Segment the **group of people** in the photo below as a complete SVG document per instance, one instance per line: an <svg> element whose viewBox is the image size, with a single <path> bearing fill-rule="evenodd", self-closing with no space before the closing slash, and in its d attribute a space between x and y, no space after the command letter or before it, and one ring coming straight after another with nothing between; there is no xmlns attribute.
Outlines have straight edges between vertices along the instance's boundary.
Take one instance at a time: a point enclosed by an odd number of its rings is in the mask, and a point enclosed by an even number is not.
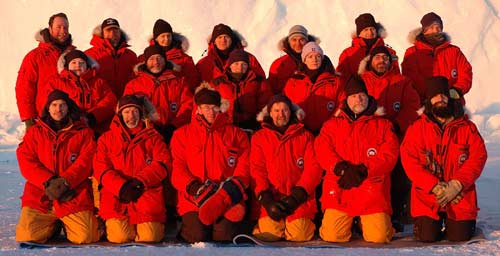
<svg viewBox="0 0 500 256"><path fill-rule="evenodd" d="M163 241L166 232L180 220L179 238L190 243L202 241L230 241L238 233L249 233L265 241L287 240L301 242L311 240L316 234L327 242L349 242L354 225L358 226L365 242L388 243L410 214L413 218L415 239L431 243L442 239L461 241L470 239L474 235L478 210L475 184L485 164L487 155L483 139L464 111L464 96L472 86L472 69L466 58L443 31L443 20L432 11L421 18L421 27L411 33L413 44L406 52L400 69L396 52L385 44L385 28L367 12L355 18L356 31L352 37L352 45L342 52L336 69L319 44L319 39L301 25L294 25L278 45L284 54L272 63L267 78L257 58L245 50L247 43L239 33L225 24L216 24L208 41L208 54L195 64L187 53L188 39L174 30L167 21L159 19L154 23L152 37L140 57L128 48L128 37L115 18L107 18L93 30L90 49L81 52L73 46L67 16L61 12L50 17L48 27L35 34L40 45L27 54L21 65L16 85L16 96L20 116L26 127L26 133L17 150L20 172L26 180L19 222L16 227L16 240L44 243L64 230L67 239L74 243L92 243L104 237L112 243Z"/></svg>

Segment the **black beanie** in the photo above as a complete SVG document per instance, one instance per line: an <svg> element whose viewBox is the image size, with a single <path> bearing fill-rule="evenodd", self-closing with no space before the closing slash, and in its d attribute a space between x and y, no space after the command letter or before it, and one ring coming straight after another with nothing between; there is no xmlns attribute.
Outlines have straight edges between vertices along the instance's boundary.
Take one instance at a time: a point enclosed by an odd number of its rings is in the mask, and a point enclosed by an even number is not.
<svg viewBox="0 0 500 256"><path fill-rule="evenodd" d="M439 94L443 94L450 98L449 87L447 78L442 76L433 76L435 77L428 78L425 82L426 86L426 90L425 95L428 102L435 96Z"/></svg>
<svg viewBox="0 0 500 256"><path fill-rule="evenodd" d="M435 22L439 23L441 27L442 28L443 28L443 24L442 20L440 16L433 12L432 12L425 14L422 18L420 22L422 26L422 32L424 32L426 28L430 26Z"/></svg>
<svg viewBox="0 0 500 256"><path fill-rule="evenodd" d="M363 92L368 95L367 89L364 81L358 76L351 76L347 82L344 90L345 96L346 98L350 96L351 95Z"/></svg>
<svg viewBox="0 0 500 256"><path fill-rule="evenodd" d="M87 64L87 68L89 65L89 60L87 55L83 52L75 49L67 53L64 57L65 63L64 67L67 68L69 64L73 59L80 58L84 60Z"/></svg>
<svg viewBox="0 0 500 256"><path fill-rule="evenodd" d="M49 108L51 103L56 100L61 100L65 101L68 107L68 116L74 121L79 119L80 117L81 111L77 104L72 100L66 92L57 89L53 91L47 96L47 100L46 103L42 112L42 118L46 118L49 114Z"/></svg>
<svg viewBox="0 0 500 256"><path fill-rule="evenodd" d="M165 52L162 47L161 47L157 45L152 45L145 48L144 53L143 52L145 62L149 61L148 60L152 55L159 54L166 60L167 60L165 53Z"/></svg>
<svg viewBox="0 0 500 256"><path fill-rule="evenodd" d="M155 23L153 29L153 39L156 39L160 34L165 33L173 33L173 31L171 25L167 22L162 19L158 19Z"/></svg>
<svg viewBox="0 0 500 256"><path fill-rule="evenodd" d="M377 24L372 14L368 13L365 13L360 15L355 19L356 29L356 35L359 36L360 32L364 29L368 27L372 27L377 28Z"/></svg>
<svg viewBox="0 0 500 256"><path fill-rule="evenodd" d="M286 96L283 94L277 94L273 96L272 96L268 102L266 106L267 106L267 110L269 114L271 111L272 106L276 103L281 102L283 102L288 105L289 108L291 112L292 110L292 103L290 99Z"/></svg>
<svg viewBox="0 0 500 256"><path fill-rule="evenodd" d="M214 42L217 37L221 35L226 34L230 36L231 37L233 37L233 30L228 26L224 24L220 23L213 28L213 30L210 42Z"/></svg>
<svg viewBox="0 0 500 256"><path fill-rule="evenodd" d="M136 96L137 95L130 94L129 95L125 95L119 99L118 104L116 111L117 114L121 114L121 111L126 108L129 107L135 107L139 109L142 116L143 104L143 99Z"/></svg>
<svg viewBox="0 0 500 256"><path fill-rule="evenodd" d="M214 89L203 88L195 94L194 99L195 102L198 106L202 104L213 105L215 105L220 107L221 103L221 96L219 92Z"/></svg>
<svg viewBox="0 0 500 256"><path fill-rule="evenodd" d="M231 52L228 59L227 64L229 66L233 63L239 61L243 61L247 63L248 65L249 61L249 58L248 53L243 50L239 49L236 49Z"/></svg>
<svg viewBox="0 0 500 256"><path fill-rule="evenodd" d="M383 46L378 46L374 48L373 48L370 53L370 57L368 65L369 64L371 67L371 63L373 58L376 54L382 53L386 54L389 58L389 63L393 62L392 61L392 56L387 47Z"/></svg>
<svg viewBox="0 0 500 256"><path fill-rule="evenodd" d="M53 101L58 100L63 100L66 102L68 102L70 100L69 95L65 92L55 89L57 90L52 91L48 96L46 104L47 103L49 106Z"/></svg>

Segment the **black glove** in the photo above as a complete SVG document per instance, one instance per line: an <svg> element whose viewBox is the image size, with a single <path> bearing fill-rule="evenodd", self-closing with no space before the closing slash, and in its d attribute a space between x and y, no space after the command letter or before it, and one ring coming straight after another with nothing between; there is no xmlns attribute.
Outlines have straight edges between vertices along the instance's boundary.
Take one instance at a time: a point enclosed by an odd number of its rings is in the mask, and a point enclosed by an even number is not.
<svg viewBox="0 0 500 256"><path fill-rule="evenodd" d="M176 127L172 125L169 124L164 126L157 130L159 131L159 132L162 136L163 137L166 144L169 145L174 132L176 129Z"/></svg>
<svg viewBox="0 0 500 256"><path fill-rule="evenodd" d="M199 180L195 180L188 184L186 191L189 195L189 199L197 206L199 207L218 190L219 186L219 185L214 182L210 181L212 180L207 179L205 183L201 183Z"/></svg>
<svg viewBox="0 0 500 256"><path fill-rule="evenodd" d="M266 191L262 191L258 196L258 200L264 208L265 208L268 215L272 220L277 221L278 221L286 217L287 215L286 209L280 204L277 204L277 201L274 200L272 192L271 192L267 190Z"/></svg>
<svg viewBox="0 0 500 256"><path fill-rule="evenodd" d="M341 161L336 164L334 170L334 174L337 176L341 176L343 175L345 171L350 165L348 161Z"/></svg>
<svg viewBox="0 0 500 256"><path fill-rule="evenodd" d="M120 189L119 194L119 199L124 203L135 202L141 197L144 192L144 184L140 181L134 178L132 178L124 183Z"/></svg>
<svg viewBox="0 0 500 256"><path fill-rule="evenodd" d="M344 173L338 181L338 184L340 188L346 189L350 189L354 187L359 187L362 183L367 177L367 175L368 175L366 166L363 164L358 165L354 165L350 164L348 168L344 171Z"/></svg>
<svg viewBox="0 0 500 256"><path fill-rule="evenodd" d="M68 197L66 194L70 189L68 182L62 177L57 176L53 176L48 180L44 183L45 190L45 194L48 198L50 200L59 200L64 195L65 195L64 200Z"/></svg>
<svg viewBox="0 0 500 256"><path fill-rule="evenodd" d="M287 216L292 214L297 208L307 200L307 193L305 189L299 186L294 186L296 187L293 187L290 195L288 196L283 197L280 201L277 202L279 208L284 209L287 215Z"/></svg>

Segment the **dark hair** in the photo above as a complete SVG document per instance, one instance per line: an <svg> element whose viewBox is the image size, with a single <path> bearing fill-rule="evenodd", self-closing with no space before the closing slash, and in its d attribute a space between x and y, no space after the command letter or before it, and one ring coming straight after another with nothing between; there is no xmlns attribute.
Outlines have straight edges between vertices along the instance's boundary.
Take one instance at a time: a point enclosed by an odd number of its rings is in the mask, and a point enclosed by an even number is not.
<svg viewBox="0 0 500 256"><path fill-rule="evenodd" d="M61 12L62 13L58 13L53 15L49 18L49 23L48 21L49 27L52 27L53 22L56 17L64 18L67 22L68 20L67 16L66 14Z"/></svg>

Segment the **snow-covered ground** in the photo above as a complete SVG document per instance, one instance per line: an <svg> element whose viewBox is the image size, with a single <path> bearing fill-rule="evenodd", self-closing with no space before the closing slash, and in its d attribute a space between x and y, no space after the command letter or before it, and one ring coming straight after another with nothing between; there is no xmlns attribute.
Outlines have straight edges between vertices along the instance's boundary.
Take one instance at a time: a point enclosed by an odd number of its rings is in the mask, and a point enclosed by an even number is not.
<svg viewBox="0 0 500 256"><path fill-rule="evenodd" d="M23 1L1 1L0 44L0 128L0 232L0 255L49 254L88 254L111 255L124 252L139 255L163 253L185 255L230 255L234 254L257 255L295 255L368 254L372 255L391 254L413 255L434 254L461 254L500 255L500 204L498 198L500 194L500 123L500 90L498 86L500 61L500 4L499 0L469 1L401 1L397 0L377 1L324 0L312 1L286 0L278 1L260 0L226 1L194 0L172 1L88 1L27 0ZM61 11L68 15L74 44L82 50L88 49L92 29L106 18L113 17L118 19L122 27L130 36L132 49L140 54L146 46L155 20L160 17L170 22L174 30L187 36L191 42L189 53L196 61L200 59L207 45L206 40L215 25L222 22L239 31L249 43L247 49L257 57L266 71L274 59L280 56L277 46L277 41L286 36L291 25L302 24L313 34L321 38L321 47L336 65L340 52L349 45L351 32L355 30L354 19L361 13L370 12L387 28L388 36L385 41L397 51L401 61L406 48L410 46L406 39L409 31L419 26L420 16L432 10L443 18L445 31L451 35L453 43L459 46L473 65L474 79L472 90L466 97L470 116L478 126L487 144L489 158L482 176L478 182L480 211L478 223L490 241L474 245L449 248L363 249L304 249L296 248L276 249L254 248L216 248L207 244L196 247L75 249L19 250L14 240L14 233L20 207L19 197L22 192L24 181L20 175L14 151L24 130L18 117L14 89L18 69L25 54L37 45L33 37L36 31L47 26L48 16Z"/></svg>

